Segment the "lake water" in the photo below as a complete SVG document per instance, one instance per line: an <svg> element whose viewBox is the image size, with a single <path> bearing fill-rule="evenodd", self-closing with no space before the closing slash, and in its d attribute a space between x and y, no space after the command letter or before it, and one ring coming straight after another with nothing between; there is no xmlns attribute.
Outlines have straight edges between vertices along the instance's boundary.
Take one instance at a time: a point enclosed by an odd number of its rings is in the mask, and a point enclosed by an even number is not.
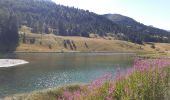
<svg viewBox="0 0 170 100"><path fill-rule="evenodd" d="M42 89L50 88L66 84L73 83L88 83L95 79L96 79L107 73L111 73L115 74L118 68L123 71L125 70L132 65L133 61L133 54L123 53L20 53L16 54L5 54L0 56L0 58L13 58L22 59L30 62L29 63L29 64L8 68L0 68L0 97L1 97L13 94L20 93L30 92L35 90Z"/></svg>

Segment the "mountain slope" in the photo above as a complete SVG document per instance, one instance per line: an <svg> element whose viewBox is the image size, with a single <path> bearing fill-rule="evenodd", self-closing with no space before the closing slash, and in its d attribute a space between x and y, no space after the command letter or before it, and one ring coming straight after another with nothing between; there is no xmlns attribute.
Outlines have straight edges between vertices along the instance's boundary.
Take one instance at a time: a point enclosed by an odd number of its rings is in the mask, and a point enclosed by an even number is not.
<svg viewBox="0 0 170 100"><path fill-rule="evenodd" d="M146 26L145 25L140 23L133 19L129 17L118 14L105 14L104 16L108 19L115 23L120 24L118 25L124 26L133 30L135 30L138 31L136 30L141 31L144 27L148 27Z"/></svg>
<svg viewBox="0 0 170 100"><path fill-rule="evenodd" d="M137 43L148 42L170 42L170 33L169 33L165 31L150 27L144 27L146 29L139 29L139 26L143 28L142 24L138 25L138 24L139 23L133 24L134 20L128 21L124 20L120 20L119 22L116 22L107 18L104 16L95 14L95 13L75 8L71 7L67 7L60 5L55 4L55 3L50 0L0 0L0 12L2 12L16 15L20 27L24 25L30 27L32 32L35 33L47 34L52 33L56 35L69 36L80 36L89 37L90 34L97 34L102 37L105 36L112 36L118 39L129 41ZM126 22L128 26L131 21L132 24L130 24L135 26L127 27ZM120 21L121 21L122 24L120 24Z"/></svg>
<svg viewBox="0 0 170 100"><path fill-rule="evenodd" d="M142 35L146 35L145 36L149 35L151 37L149 38L143 38L144 41L148 41L148 42L152 41L156 42L160 41L164 41L164 40L168 42L168 41L170 34L170 33L164 30L156 28L151 26L147 26L141 23L140 23L133 19L126 16L125 16L118 14L104 14L106 15L102 15L111 21L119 25L127 28L132 31L137 32Z"/></svg>
<svg viewBox="0 0 170 100"><path fill-rule="evenodd" d="M124 23L125 25L127 24L131 24L138 23L133 19L119 14L105 14L104 16L110 20L116 23Z"/></svg>
<svg viewBox="0 0 170 100"><path fill-rule="evenodd" d="M94 13L87 11L74 8L64 7L66 6L57 5L54 3L48 0L49 1L39 0L26 0L28 1L22 0L6 0L4 1L0 1L1 10L2 9L7 9L7 12L11 12L16 14L19 20L20 25L26 25L32 28L33 28L32 32L39 33L37 32L49 33L52 31L54 34L59 35L69 36L73 35L80 36L88 36L89 33L96 33L101 35L101 36L108 32L113 32L118 29L117 25L111 22L107 19ZM48 30L49 28L53 30Z"/></svg>
<svg viewBox="0 0 170 100"><path fill-rule="evenodd" d="M147 44L143 45L141 45L125 41L118 40L114 40L114 39L110 37L111 38L106 37L100 38L102 37L96 38L91 38L76 36L58 36L51 34L43 34L45 35L31 33L29 29L27 29L27 31L25 35L26 37L26 39L24 43L20 42L20 44L17 48L16 52L156 52L157 45L156 47L156 44L154 50L152 47L153 44L152 43L148 45ZM23 26L22 30L24 28Z"/></svg>

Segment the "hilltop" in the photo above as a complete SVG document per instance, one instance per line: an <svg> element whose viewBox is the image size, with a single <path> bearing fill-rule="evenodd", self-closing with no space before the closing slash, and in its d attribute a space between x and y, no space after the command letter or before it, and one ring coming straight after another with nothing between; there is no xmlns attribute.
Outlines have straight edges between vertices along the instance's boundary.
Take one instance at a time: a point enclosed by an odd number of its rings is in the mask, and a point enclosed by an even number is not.
<svg viewBox="0 0 170 100"><path fill-rule="evenodd" d="M142 40L146 42L159 42L164 41L164 40L168 42L168 38L170 34L169 35L168 31L161 29L151 26L148 26L141 23L137 21L132 18L122 15L118 14L104 14L106 15L102 15L111 21L123 27L125 27L132 31L136 32L140 32L139 33L134 35L131 35L128 37L132 39L130 40L134 40L136 37L138 40ZM131 34L130 32L129 34Z"/></svg>

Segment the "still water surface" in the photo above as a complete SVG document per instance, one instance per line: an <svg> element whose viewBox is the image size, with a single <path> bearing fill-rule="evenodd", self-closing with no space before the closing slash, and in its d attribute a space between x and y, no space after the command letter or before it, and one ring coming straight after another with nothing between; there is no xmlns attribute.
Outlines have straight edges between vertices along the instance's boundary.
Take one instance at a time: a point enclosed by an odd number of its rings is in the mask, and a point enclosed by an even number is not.
<svg viewBox="0 0 170 100"><path fill-rule="evenodd" d="M16 54L5 54L0 56L0 60L2 58L13 58L22 59L30 62L29 63L29 64L8 68L0 68L0 97L18 93L22 93L29 92L34 90L50 88L66 84L73 83L88 83L93 80L107 73L111 73L115 74L117 69L120 68L121 71L124 71L133 64L133 54L121 53L18 53Z"/></svg>

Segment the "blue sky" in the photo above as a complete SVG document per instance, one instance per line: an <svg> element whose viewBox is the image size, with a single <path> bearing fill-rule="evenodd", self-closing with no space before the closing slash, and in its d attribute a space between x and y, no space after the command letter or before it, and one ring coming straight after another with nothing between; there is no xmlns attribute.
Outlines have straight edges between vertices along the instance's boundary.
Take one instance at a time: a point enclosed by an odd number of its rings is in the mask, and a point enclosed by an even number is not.
<svg viewBox="0 0 170 100"><path fill-rule="evenodd" d="M73 6L77 8L88 10L94 12L98 14L115 13L125 15L133 18L139 22L143 23L146 25L152 25L155 27L157 27L163 29L170 30L170 0L52 0L58 4L61 4L67 6Z"/></svg>

